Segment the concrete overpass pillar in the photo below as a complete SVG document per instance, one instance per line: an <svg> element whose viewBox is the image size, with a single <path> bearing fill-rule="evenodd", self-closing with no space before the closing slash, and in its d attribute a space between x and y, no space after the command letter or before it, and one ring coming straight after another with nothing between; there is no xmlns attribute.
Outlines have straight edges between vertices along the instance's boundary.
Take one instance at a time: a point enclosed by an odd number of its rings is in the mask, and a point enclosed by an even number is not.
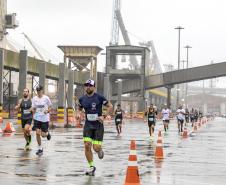
<svg viewBox="0 0 226 185"><path fill-rule="evenodd" d="M145 91L145 109L147 109L147 108L150 104L150 96L151 96L149 92L150 91Z"/></svg>
<svg viewBox="0 0 226 185"><path fill-rule="evenodd" d="M167 88L167 107L170 108L171 106L171 88L173 87L170 86L165 87Z"/></svg>
<svg viewBox="0 0 226 185"><path fill-rule="evenodd" d="M109 101L110 99L110 79L109 74L105 74L107 75L104 77L104 95Z"/></svg>
<svg viewBox="0 0 226 185"><path fill-rule="evenodd" d="M1 114L3 106L3 77L4 63L4 53L3 49L0 49L0 114Z"/></svg>
<svg viewBox="0 0 226 185"><path fill-rule="evenodd" d="M151 102L154 106L156 103L156 96L154 95L152 95L152 100Z"/></svg>
<svg viewBox="0 0 226 185"><path fill-rule="evenodd" d="M69 78L68 83L68 87L67 104L68 108L72 108L73 106L74 89L73 87L74 85L74 71L70 70L69 69L69 73L68 80Z"/></svg>
<svg viewBox="0 0 226 185"><path fill-rule="evenodd" d="M204 103L203 108L203 114L206 115L208 111L207 103Z"/></svg>
<svg viewBox="0 0 226 185"><path fill-rule="evenodd" d="M25 87L26 89L27 75L27 67L28 63L27 50L21 50L19 54L19 76L18 97L19 99L23 97L23 91Z"/></svg>
<svg viewBox="0 0 226 185"><path fill-rule="evenodd" d="M220 111L221 115L225 114L226 112L226 107L225 102L222 102L220 105Z"/></svg>
<svg viewBox="0 0 226 185"><path fill-rule="evenodd" d="M118 104L121 104L122 88L122 81L119 81L118 84Z"/></svg>
<svg viewBox="0 0 226 185"><path fill-rule="evenodd" d="M138 109L137 107L138 112L142 112L145 111L145 100L144 99L138 102Z"/></svg>
<svg viewBox="0 0 226 185"><path fill-rule="evenodd" d="M45 86L46 72L46 63L44 62L40 62L38 63L39 75L39 85L43 86L43 89L45 93Z"/></svg>
<svg viewBox="0 0 226 185"><path fill-rule="evenodd" d="M64 63L60 63L59 66L59 75L58 96L58 101L57 118L57 122L60 123L64 123L64 114L65 110L64 112L65 102L65 65Z"/></svg>
<svg viewBox="0 0 226 185"><path fill-rule="evenodd" d="M73 108L74 100L73 102L74 92L74 87L73 89L74 83L74 70L73 72L70 68L68 71L69 72L68 75L68 83L67 98L67 107L66 122L65 127L67 127L72 123L73 123L74 112Z"/></svg>

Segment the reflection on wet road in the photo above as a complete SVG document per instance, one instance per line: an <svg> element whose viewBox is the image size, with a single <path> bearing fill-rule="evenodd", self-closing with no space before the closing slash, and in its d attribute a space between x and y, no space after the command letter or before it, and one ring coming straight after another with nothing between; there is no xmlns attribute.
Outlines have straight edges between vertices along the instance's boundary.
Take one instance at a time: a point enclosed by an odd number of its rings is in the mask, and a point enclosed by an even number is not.
<svg viewBox="0 0 226 185"><path fill-rule="evenodd" d="M171 120L169 133L163 133L163 142L164 158L161 162L154 159L154 152L157 139L157 131L155 134L155 140L151 142L148 136L148 129L147 124L140 120L128 121L123 125L123 131L121 136L117 136L114 124L105 124L104 146L105 156L103 160L99 160L95 154L94 159L97 169L95 177L84 176L84 171L87 167L87 163L84 154L82 138L82 129L74 128L65 129L63 128L58 128L51 130L52 136L51 142L43 138L44 155L38 158L35 154L37 147L35 139L35 133L32 134L32 150L27 152L23 150L25 143L21 132L20 125L15 125L17 131L13 136L0 136L0 184L15 185L19 185L32 184L36 185L40 184L45 185L53 184L78 185L119 185L124 183L128 161L130 141L133 137L136 141L139 172L142 185L157 184L170 185L168 184L203 185L225 185L226 179L226 160L225 156L226 150L225 138L226 128L226 119L220 118L216 118L214 121L210 121L198 129L197 133L192 134L191 137L184 139L177 133L176 122ZM155 130L162 129L162 122L158 122Z"/></svg>

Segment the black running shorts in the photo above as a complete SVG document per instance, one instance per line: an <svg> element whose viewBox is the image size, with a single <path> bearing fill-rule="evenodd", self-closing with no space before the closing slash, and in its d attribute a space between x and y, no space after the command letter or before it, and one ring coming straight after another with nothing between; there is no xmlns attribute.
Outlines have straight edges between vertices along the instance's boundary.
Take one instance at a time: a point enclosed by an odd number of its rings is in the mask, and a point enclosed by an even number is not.
<svg viewBox="0 0 226 185"><path fill-rule="evenodd" d="M83 131L83 140L86 142L92 142L94 144L101 145L103 141L104 131L104 127L102 123L85 123L85 125Z"/></svg>
<svg viewBox="0 0 226 185"><path fill-rule="evenodd" d="M31 125L32 123L32 118L28 119L21 119L22 128L24 128L26 124Z"/></svg>
<svg viewBox="0 0 226 185"><path fill-rule="evenodd" d="M148 126L151 127L152 125L155 126L155 122L148 122Z"/></svg>
<svg viewBox="0 0 226 185"><path fill-rule="evenodd" d="M37 129L41 129L42 132L48 132L49 124L49 122L43 122L35 120L34 119L34 123L35 131Z"/></svg>

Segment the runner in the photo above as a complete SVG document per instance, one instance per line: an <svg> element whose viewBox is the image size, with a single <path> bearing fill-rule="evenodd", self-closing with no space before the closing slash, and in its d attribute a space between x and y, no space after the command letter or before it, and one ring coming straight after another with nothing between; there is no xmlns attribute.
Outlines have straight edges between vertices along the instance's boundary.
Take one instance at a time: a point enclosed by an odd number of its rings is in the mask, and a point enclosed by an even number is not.
<svg viewBox="0 0 226 185"><path fill-rule="evenodd" d="M190 114L189 116L189 111L187 107L185 110L185 125L186 127L189 122L189 118Z"/></svg>
<svg viewBox="0 0 226 185"><path fill-rule="evenodd" d="M121 109L121 105L119 104L118 104L116 109L115 112L115 119L116 129L119 136L122 131L122 124L124 111Z"/></svg>
<svg viewBox="0 0 226 185"><path fill-rule="evenodd" d="M190 125L193 127L195 120L195 113L194 108L192 108L189 114L190 116L190 120L192 124Z"/></svg>
<svg viewBox="0 0 226 185"><path fill-rule="evenodd" d="M102 145L104 132L104 128L103 121L104 119L102 115L102 107L103 105L107 107L108 108L107 113L108 115L112 109L112 105L106 98L99 94L95 92L95 84L94 80L88 79L84 85L85 87L85 92L86 94L79 99L79 103L78 103L80 112L84 107L86 120L85 123L83 133L83 137L85 148L85 155L89 165L89 169L87 170L85 174L91 176L95 175L96 168L93 161L92 145L94 150L98 155L99 159L103 159L104 155L104 153L102 149Z"/></svg>
<svg viewBox="0 0 226 185"><path fill-rule="evenodd" d="M149 128L149 132L150 138L152 141L154 138L154 129L156 121L156 118L157 112L154 108L153 104L152 103L148 109L148 111L144 114L147 115L148 124Z"/></svg>
<svg viewBox="0 0 226 185"><path fill-rule="evenodd" d="M33 118L32 112L32 108L31 110L32 104L32 102L30 96L28 87L23 90L23 98L18 101L18 103L15 108L18 112L21 112L21 120L22 128L24 135L24 137L26 141L25 150L29 150L30 149L31 139L31 135L30 130L32 122L32 116Z"/></svg>
<svg viewBox="0 0 226 185"><path fill-rule="evenodd" d="M167 108L167 105L165 105L161 113L162 114L162 118L165 132L169 129L168 125L169 125L170 116L171 112L170 109Z"/></svg>
<svg viewBox="0 0 226 185"><path fill-rule="evenodd" d="M198 121L199 113L198 115L198 110L196 109L195 108L194 119L196 123Z"/></svg>
<svg viewBox="0 0 226 185"><path fill-rule="evenodd" d="M199 121L201 122L203 115L202 111L200 109L198 113Z"/></svg>
<svg viewBox="0 0 226 185"><path fill-rule="evenodd" d="M183 132L183 125L185 118L185 111L182 107L181 105L180 105L176 113L177 113L178 123L178 130L179 134L181 132Z"/></svg>
<svg viewBox="0 0 226 185"><path fill-rule="evenodd" d="M41 136L43 137L47 137L47 141L51 139L51 136L48 129L49 129L49 123L50 117L49 113L51 109L51 106L52 104L48 96L44 95L43 88L41 85L36 86L37 96L34 97L32 101L32 106L34 113L34 128L36 131L36 138L38 145L38 149L36 153L36 155L42 155L43 153L43 149L41 143Z"/></svg>

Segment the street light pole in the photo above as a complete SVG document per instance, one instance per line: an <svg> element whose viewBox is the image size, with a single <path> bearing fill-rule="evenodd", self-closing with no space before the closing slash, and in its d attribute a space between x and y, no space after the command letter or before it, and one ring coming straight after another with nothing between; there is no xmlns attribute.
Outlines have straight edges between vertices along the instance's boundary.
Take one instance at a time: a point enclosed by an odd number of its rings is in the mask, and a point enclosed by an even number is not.
<svg viewBox="0 0 226 185"><path fill-rule="evenodd" d="M186 88L184 83L182 84L182 93L181 93L181 96L185 100L185 94L187 94L185 93L185 89ZM185 65L184 64L188 62L186 60L181 60L182 63L183 63L182 66L183 68L182 69L185 69ZM185 102L184 102L185 103ZM186 105L186 104L185 105Z"/></svg>
<svg viewBox="0 0 226 185"><path fill-rule="evenodd" d="M187 70L188 68L189 54L189 49L192 48L191 46L187 45L183 48L186 48L187 52ZM186 82L186 86L185 97L185 104L187 108L187 95L188 89L188 85Z"/></svg>
<svg viewBox="0 0 226 185"><path fill-rule="evenodd" d="M179 26L173 29L179 30L178 31L178 71L180 68L180 33L181 29L185 29L183 27ZM177 90L177 98L176 105L178 109L179 103L179 91ZM179 86L177 84L177 89L178 89Z"/></svg>

